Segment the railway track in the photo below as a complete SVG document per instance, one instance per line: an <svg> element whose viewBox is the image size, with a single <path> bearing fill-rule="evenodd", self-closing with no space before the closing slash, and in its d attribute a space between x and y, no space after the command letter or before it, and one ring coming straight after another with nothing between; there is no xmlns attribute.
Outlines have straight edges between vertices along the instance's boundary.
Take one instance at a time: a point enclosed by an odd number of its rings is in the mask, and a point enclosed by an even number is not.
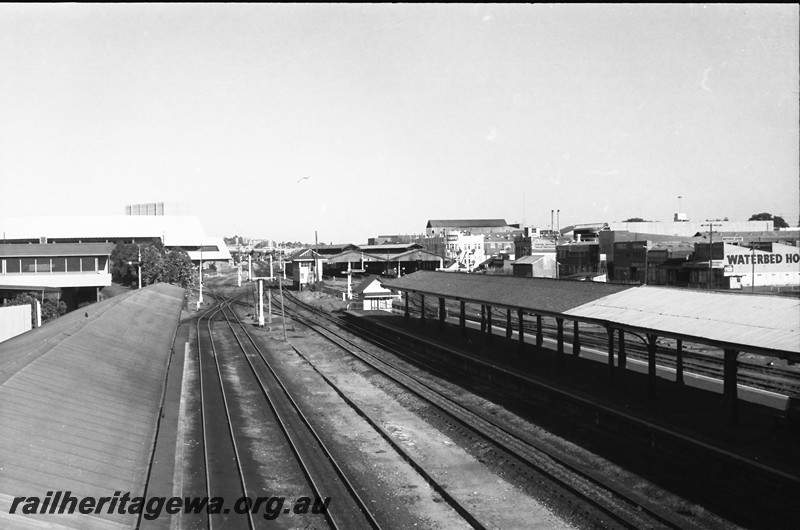
<svg viewBox="0 0 800 530"><path fill-rule="evenodd" d="M197 320L197 359L200 368L198 381L202 422L202 439L207 497L225 499L228 511L207 514L207 528L256 528L269 526L270 521L261 516L257 500L262 492L255 486L258 482L258 466L246 464L251 457L246 454L248 450L240 440L248 440L247 423L233 396L232 383L226 375L234 362L246 363L250 374L246 379L242 377L243 370L238 372L237 386L258 397L274 415L274 419L315 497L314 504L330 528L381 528L376 520L299 408L286 387L230 306L233 301L217 293L212 293L218 304ZM231 501L239 499L250 499L241 503L238 509L229 509ZM226 323L223 328L211 325L214 321ZM228 347L217 347L224 340ZM318 525L305 519L303 524ZM223 420L224 426L217 425Z"/></svg>
<svg viewBox="0 0 800 530"><path fill-rule="evenodd" d="M692 521L664 509L649 499L632 491L627 491L593 470L540 443L528 434L501 422L485 412L462 403L454 396L412 374L394 356L403 356L402 352L394 351L389 355L382 355L373 348L364 348L350 334L341 332L342 322L328 314L321 312L289 295L286 309L296 321L301 322L421 399L434 405L449 422L454 422L473 436L494 446L516 465L523 465L536 483L552 490L560 490L558 494L575 509L615 527L630 528L696 528Z"/></svg>

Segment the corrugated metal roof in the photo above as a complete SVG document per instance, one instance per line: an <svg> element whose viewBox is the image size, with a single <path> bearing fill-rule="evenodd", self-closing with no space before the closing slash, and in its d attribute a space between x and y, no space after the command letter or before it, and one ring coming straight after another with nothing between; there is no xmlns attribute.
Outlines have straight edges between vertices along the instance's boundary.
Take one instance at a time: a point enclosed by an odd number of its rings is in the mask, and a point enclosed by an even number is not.
<svg viewBox="0 0 800 530"><path fill-rule="evenodd" d="M12 244L0 245L0 257L41 257L64 256L89 256L110 255L113 250L115 245L110 243L52 243L50 244Z"/></svg>
<svg viewBox="0 0 800 530"><path fill-rule="evenodd" d="M800 359L800 299L785 297L700 291L687 289L613 284L594 282L443 272L419 271L397 279L383 279L381 283L388 288L502 307L515 308L538 314L560 315L615 325L619 327L686 339L740 350Z"/></svg>
<svg viewBox="0 0 800 530"><path fill-rule="evenodd" d="M601 283L597 282L575 282L542 278L529 278L509 276L473 274L453 272L418 271L409 275L396 279L387 279L382 281L382 285L396 290L417 292L430 295L476 302L501 307L519 308L533 312L554 314L561 313L605 296L632 288L632 286Z"/></svg>
<svg viewBox="0 0 800 530"><path fill-rule="evenodd" d="M400 244L367 245L358 246L358 249L376 255L391 253L396 253L394 254L405 252L410 250L423 249L424 247L416 243L402 243Z"/></svg>
<svg viewBox="0 0 800 530"><path fill-rule="evenodd" d="M592 319L674 335L692 337L744 346L748 348L800 353L800 300L794 298L736 293L709 292L648 286L642 286L607 296L566 311L567 315Z"/></svg>
<svg viewBox="0 0 800 530"><path fill-rule="evenodd" d="M385 256L381 257L370 254L357 250L349 250L327 258L326 263L328 264L351 263L363 261L366 262L382 262L386 261Z"/></svg>
<svg viewBox="0 0 800 530"><path fill-rule="evenodd" d="M544 259L544 255L538 254L536 255L532 255L524 256L512 262L512 266L515 265L531 265L540 260Z"/></svg>
<svg viewBox="0 0 800 530"><path fill-rule="evenodd" d="M157 284L91 305L0 344L0 424L3 428L0 444L1 493L6 496L20 492L70 491L77 498L109 496L115 491L130 492L132 497L142 496L159 411L164 374L183 302L183 289L165 284ZM136 525L136 514L100 513L88 515L22 515L0 510L0 524L3 528L64 526L70 528L132 527Z"/></svg>

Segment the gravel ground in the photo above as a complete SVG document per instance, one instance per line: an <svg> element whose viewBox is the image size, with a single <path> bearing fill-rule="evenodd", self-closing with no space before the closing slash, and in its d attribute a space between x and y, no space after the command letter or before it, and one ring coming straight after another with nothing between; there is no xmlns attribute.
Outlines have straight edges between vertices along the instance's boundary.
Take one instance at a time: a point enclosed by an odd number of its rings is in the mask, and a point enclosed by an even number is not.
<svg viewBox="0 0 800 530"><path fill-rule="evenodd" d="M574 524L559 516L547 506L482 462L480 456L460 446L462 441L453 438L419 414L420 404L395 388L384 389L385 382L362 364L344 355L337 348L302 326L287 321L288 344L284 343L280 320L276 318L271 329L253 327L254 333L262 338L281 375L299 391L296 397L312 418L316 428L332 443L331 452L342 455L348 473L353 473L382 519L399 528L463 528L468 526L412 467L401 458L393 447L347 405L291 346L295 348L336 384L347 397L364 409L380 428L452 495L489 528L576 528ZM303 298L336 309L336 301L331 302L318 293L304 292Z"/></svg>

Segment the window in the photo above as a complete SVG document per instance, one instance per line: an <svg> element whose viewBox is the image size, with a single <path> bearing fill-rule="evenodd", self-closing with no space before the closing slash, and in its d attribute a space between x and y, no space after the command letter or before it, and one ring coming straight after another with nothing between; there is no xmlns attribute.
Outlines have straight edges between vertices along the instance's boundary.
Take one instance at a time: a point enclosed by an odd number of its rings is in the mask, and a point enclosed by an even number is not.
<svg viewBox="0 0 800 530"><path fill-rule="evenodd" d="M21 272L26 273L35 273L35 258L21 258Z"/></svg>
<svg viewBox="0 0 800 530"><path fill-rule="evenodd" d="M99 257L98 260L98 270L101 271L106 271L106 269L108 258L106 257Z"/></svg>
<svg viewBox="0 0 800 530"><path fill-rule="evenodd" d="M84 272L92 271L96 271L96 259L93 257L80 257L81 263L81 270Z"/></svg>
<svg viewBox="0 0 800 530"><path fill-rule="evenodd" d="M80 258L74 257L70 257L66 259L67 263L67 272L81 272L80 263Z"/></svg>
<svg viewBox="0 0 800 530"><path fill-rule="evenodd" d="M51 272L51 267L50 258L36 258L36 272L39 273Z"/></svg>
<svg viewBox="0 0 800 530"><path fill-rule="evenodd" d="M66 258L61 257L57 258L52 258L52 272L66 272Z"/></svg>
<svg viewBox="0 0 800 530"><path fill-rule="evenodd" d="M20 258L11 258L6 260L6 273L20 273L21 271Z"/></svg>

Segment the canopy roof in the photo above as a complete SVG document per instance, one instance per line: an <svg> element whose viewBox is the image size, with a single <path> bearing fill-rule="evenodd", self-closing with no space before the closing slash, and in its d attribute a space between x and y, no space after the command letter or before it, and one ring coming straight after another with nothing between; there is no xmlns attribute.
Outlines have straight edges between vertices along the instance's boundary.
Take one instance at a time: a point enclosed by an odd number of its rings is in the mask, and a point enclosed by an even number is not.
<svg viewBox="0 0 800 530"><path fill-rule="evenodd" d="M622 285L593 282L442 272L419 271L396 279L383 279L381 284L392 289L519 310L532 314L568 318L643 333L651 333L719 347L790 359L800 363L800 299L776 296L702 291L679 288Z"/></svg>

